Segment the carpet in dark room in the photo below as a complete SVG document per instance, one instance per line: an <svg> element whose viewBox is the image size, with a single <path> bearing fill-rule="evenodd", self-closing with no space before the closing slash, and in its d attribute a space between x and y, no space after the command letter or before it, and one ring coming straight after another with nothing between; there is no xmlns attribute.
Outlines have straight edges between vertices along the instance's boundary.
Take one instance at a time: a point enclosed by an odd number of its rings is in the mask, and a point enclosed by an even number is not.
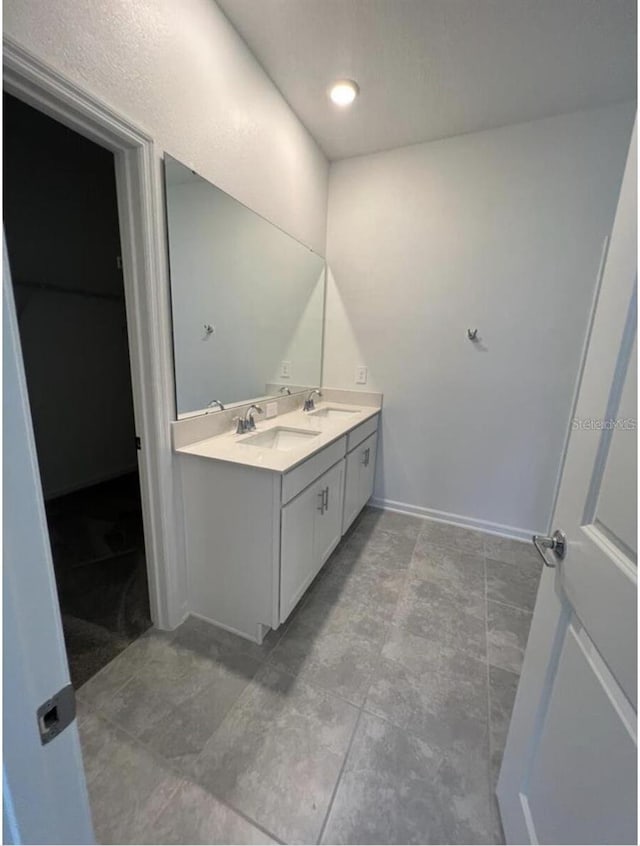
<svg viewBox="0 0 640 846"><path fill-rule="evenodd" d="M138 473L134 472L48 501L46 509L65 639L72 683L77 689L151 626Z"/></svg>

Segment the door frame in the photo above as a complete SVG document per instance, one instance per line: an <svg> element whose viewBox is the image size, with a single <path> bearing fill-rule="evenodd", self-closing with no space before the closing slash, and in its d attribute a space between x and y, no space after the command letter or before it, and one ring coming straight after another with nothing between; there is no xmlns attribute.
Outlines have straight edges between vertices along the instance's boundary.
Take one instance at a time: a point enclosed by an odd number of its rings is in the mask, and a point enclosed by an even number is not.
<svg viewBox="0 0 640 846"><path fill-rule="evenodd" d="M168 275L165 242L161 154L150 135L132 124L112 108L35 57L7 36L3 40L3 88L7 92L114 153L127 323L136 434L140 437L139 468L151 616L155 625L162 629L174 629L186 616L186 593L184 581L184 526L175 518L181 513L175 481L170 425L175 416L175 408Z"/></svg>

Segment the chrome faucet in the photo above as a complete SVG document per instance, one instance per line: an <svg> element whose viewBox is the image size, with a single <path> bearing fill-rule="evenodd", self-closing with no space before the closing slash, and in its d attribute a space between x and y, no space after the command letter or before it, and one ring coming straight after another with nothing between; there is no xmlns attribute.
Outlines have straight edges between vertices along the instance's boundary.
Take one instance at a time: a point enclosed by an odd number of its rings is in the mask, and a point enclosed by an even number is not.
<svg viewBox="0 0 640 846"><path fill-rule="evenodd" d="M246 432L255 431L256 427L254 417L254 413L263 414L263 410L260 406L253 404L247 410L245 414L244 421L244 431Z"/></svg>
<svg viewBox="0 0 640 846"><path fill-rule="evenodd" d="M314 394L317 394L319 398L323 395L319 389L314 389L309 392L306 401L305 399L303 410L306 412L313 411L315 407L313 398Z"/></svg>
<svg viewBox="0 0 640 846"><path fill-rule="evenodd" d="M289 395L291 395L291 391L287 386L283 386L279 389L279 393Z"/></svg>
<svg viewBox="0 0 640 846"><path fill-rule="evenodd" d="M236 424L236 434L244 434L251 431L255 431L256 427L254 417L254 412L261 414L263 413L263 409L259 406L252 404L247 410L244 417L237 416L232 419Z"/></svg>
<svg viewBox="0 0 640 846"><path fill-rule="evenodd" d="M214 399L207 404L207 408L213 408L214 406L218 406L220 410L224 410L224 406L222 402L216 399Z"/></svg>

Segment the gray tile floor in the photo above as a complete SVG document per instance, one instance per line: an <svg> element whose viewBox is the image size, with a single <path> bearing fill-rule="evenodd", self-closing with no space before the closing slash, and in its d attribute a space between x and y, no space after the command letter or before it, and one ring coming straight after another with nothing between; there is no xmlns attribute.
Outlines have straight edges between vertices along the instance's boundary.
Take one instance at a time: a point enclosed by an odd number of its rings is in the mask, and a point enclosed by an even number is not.
<svg viewBox="0 0 640 846"><path fill-rule="evenodd" d="M493 792L504 745L541 570L529 545L368 508L339 546L286 625L257 646L191 618L172 634L150 630L79 690L79 724L96 835L101 843L326 843L330 844L489 843L503 842Z"/></svg>

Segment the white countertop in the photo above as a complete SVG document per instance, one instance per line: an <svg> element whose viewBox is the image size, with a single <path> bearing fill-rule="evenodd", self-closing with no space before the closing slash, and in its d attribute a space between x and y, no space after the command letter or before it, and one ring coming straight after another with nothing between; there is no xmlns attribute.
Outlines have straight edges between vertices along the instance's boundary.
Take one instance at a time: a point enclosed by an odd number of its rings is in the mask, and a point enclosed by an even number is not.
<svg viewBox="0 0 640 846"><path fill-rule="evenodd" d="M228 432L176 448L177 453L191 455L283 473L288 471L369 419L380 413L379 407L329 402L316 403L316 411L324 407L354 410L353 415L339 420L333 420L311 415L299 409L265 420L256 417L256 431L242 435ZM289 450L279 450L245 444L247 440L257 433L266 431L278 427L319 432L317 436L309 439Z"/></svg>

